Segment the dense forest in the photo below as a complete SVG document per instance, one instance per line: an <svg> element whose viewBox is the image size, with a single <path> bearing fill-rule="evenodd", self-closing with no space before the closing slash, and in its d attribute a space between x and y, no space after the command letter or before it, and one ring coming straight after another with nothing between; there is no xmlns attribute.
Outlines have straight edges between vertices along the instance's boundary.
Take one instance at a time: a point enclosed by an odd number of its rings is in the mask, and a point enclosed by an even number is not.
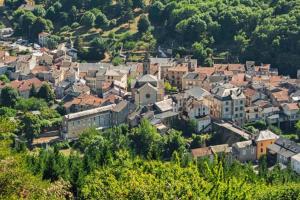
<svg viewBox="0 0 300 200"><path fill-rule="evenodd" d="M267 168L265 158L261 159L257 171L253 170L252 164L241 164L221 155L212 161L207 159L193 160L188 152L190 146L196 147L202 145L198 138L188 142L178 131L173 130L167 135L161 135L147 121L143 121L139 127L131 129L124 125L101 132L93 129L87 130L82 134L78 141L71 143L64 142L58 143L51 147L44 149L29 150L15 139L14 134L9 133L15 131L15 124L10 121L0 120L0 199L72 199L76 198L83 199L273 199L291 200L300 198L300 178L289 168L282 170L277 165L271 172Z"/></svg>
<svg viewBox="0 0 300 200"><path fill-rule="evenodd" d="M219 62L244 62L248 60L254 60L258 63L270 63L284 74L294 75L300 62L300 36L299 32L300 26L300 2L296 0L208 0L162 0L158 1L130 0L81 0L77 1L65 0L35 0L37 6L31 12L23 9L16 9L25 1L21 0L5 0L9 9L4 12L11 24L17 30L16 35L22 35L32 40L36 39L38 33L42 31L52 32L49 46L53 48L59 42L70 38L74 40L74 45L79 51L82 60L95 60L103 59L106 52L110 55L110 59L116 64L122 62L119 56L119 49L125 49L132 60L140 58L133 55L137 51L143 50L155 53L158 47L173 49L173 55L192 55L199 60L200 65L211 66L214 59Z"/></svg>

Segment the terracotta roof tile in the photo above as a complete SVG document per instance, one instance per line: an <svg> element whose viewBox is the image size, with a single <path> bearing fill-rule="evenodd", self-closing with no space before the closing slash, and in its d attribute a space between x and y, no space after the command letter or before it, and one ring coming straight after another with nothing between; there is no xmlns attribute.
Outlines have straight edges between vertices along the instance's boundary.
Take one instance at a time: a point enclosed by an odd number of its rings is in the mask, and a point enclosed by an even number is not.
<svg viewBox="0 0 300 200"><path fill-rule="evenodd" d="M201 74L207 74L205 75L210 76L215 72L215 68L213 67L197 67L199 68L195 68L195 72L197 72Z"/></svg>
<svg viewBox="0 0 300 200"><path fill-rule="evenodd" d="M188 67L187 66L183 66L179 65L175 67L168 68L168 72L188 72Z"/></svg>
<svg viewBox="0 0 300 200"><path fill-rule="evenodd" d="M255 90L250 88L246 88L244 91L244 95L248 97L251 97L256 94L256 91Z"/></svg>
<svg viewBox="0 0 300 200"><path fill-rule="evenodd" d="M288 91L286 90L280 90L282 91L272 93L272 95L276 100L277 101L279 102L284 101L288 101L289 99Z"/></svg>
<svg viewBox="0 0 300 200"><path fill-rule="evenodd" d="M17 59L17 57L15 56L5 56L4 61L5 64L8 64L16 61Z"/></svg>
<svg viewBox="0 0 300 200"><path fill-rule="evenodd" d="M233 75L232 80L231 79L230 83L237 86L241 86L247 83L247 81L245 81L245 74L243 73L238 73L240 74Z"/></svg>
<svg viewBox="0 0 300 200"><path fill-rule="evenodd" d="M23 80L19 81L19 80L12 81L9 85L13 88L17 90L23 92L21 91L26 91L31 89L32 85L35 85L36 88L40 88L42 86L43 82L36 78L31 78L33 79Z"/></svg>
<svg viewBox="0 0 300 200"><path fill-rule="evenodd" d="M289 104L285 104L289 110L299 110L299 107L297 103L287 103Z"/></svg>
<svg viewBox="0 0 300 200"><path fill-rule="evenodd" d="M105 100L101 98L96 97L92 95L84 94L82 94L70 101L65 103L64 106L65 107L71 107L73 105L91 106L92 106L96 107L101 105L101 104L105 102Z"/></svg>
<svg viewBox="0 0 300 200"><path fill-rule="evenodd" d="M42 72L47 72L51 70L46 66L38 65L32 69L31 72L33 74L41 73Z"/></svg>

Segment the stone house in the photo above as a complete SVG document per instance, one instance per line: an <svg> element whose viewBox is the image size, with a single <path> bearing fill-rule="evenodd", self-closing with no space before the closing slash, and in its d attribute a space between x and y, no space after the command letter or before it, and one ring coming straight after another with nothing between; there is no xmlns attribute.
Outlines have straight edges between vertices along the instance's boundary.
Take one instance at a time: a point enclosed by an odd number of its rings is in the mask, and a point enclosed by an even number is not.
<svg viewBox="0 0 300 200"><path fill-rule="evenodd" d="M51 34L44 32L42 32L38 34L38 40L40 45L42 46L46 46L47 44L48 39L50 35Z"/></svg>
<svg viewBox="0 0 300 200"><path fill-rule="evenodd" d="M296 143L288 139L283 138L281 137L272 144L267 147L267 155L269 164L274 165L274 164L279 163L284 165L288 165L291 161L292 156L296 155L296 154L300 153L300 146Z"/></svg>
<svg viewBox="0 0 300 200"><path fill-rule="evenodd" d="M297 173L300 174L300 153L297 154L291 157L291 165L292 169Z"/></svg>
<svg viewBox="0 0 300 200"><path fill-rule="evenodd" d="M226 84L215 87L211 91L211 92L213 96L211 104L212 105L211 110L212 115L217 118L227 120L229 120L239 125L243 124L245 120L245 106L246 100L245 96L240 88L235 87L230 84Z"/></svg>
<svg viewBox="0 0 300 200"><path fill-rule="evenodd" d="M105 106L79 112L71 114L65 115L63 119L62 128L64 138L71 139L78 138L81 133L86 129L94 127L98 129L104 129L112 127L112 111L115 106L115 104Z"/></svg>
<svg viewBox="0 0 300 200"><path fill-rule="evenodd" d="M284 116L285 114L286 120L287 121L295 121L299 119L299 107L298 103L286 103L281 105L283 112Z"/></svg>
<svg viewBox="0 0 300 200"><path fill-rule="evenodd" d="M256 160L256 147L255 143L251 140L247 140L247 141L238 142L233 144L232 147L232 151L233 157L241 162L245 162L254 161Z"/></svg>
<svg viewBox="0 0 300 200"><path fill-rule="evenodd" d="M158 80L155 76L147 74L143 76L135 82L132 85L131 91L136 105L140 105L141 106L150 104L154 104L155 102L162 101L164 98L164 89L163 82Z"/></svg>
<svg viewBox="0 0 300 200"><path fill-rule="evenodd" d="M13 81L7 85L15 89L19 92L20 96L24 98L29 98L30 94L30 91L33 85L34 85L37 93L43 84L43 82L36 78L31 78L33 79L23 80L20 81L18 80Z"/></svg>
<svg viewBox="0 0 300 200"><path fill-rule="evenodd" d="M188 71L188 66L185 66L181 64L182 65L178 65L175 67L168 68L167 71L166 80L168 80L169 81L171 85L175 86L180 89L181 89L182 85L182 78Z"/></svg>

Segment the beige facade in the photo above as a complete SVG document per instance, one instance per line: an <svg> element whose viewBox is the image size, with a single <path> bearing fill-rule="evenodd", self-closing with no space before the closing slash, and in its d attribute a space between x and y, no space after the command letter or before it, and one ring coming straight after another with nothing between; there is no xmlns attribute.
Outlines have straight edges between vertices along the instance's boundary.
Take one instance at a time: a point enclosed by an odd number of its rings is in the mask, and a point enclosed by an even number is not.
<svg viewBox="0 0 300 200"><path fill-rule="evenodd" d="M73 138L77 138L83 131L89 128L96 127L94 128L101 129L110 128L112 125L112 111L115 106L115 104L110 105L80 112L71 114L65 115L63 121L63 133L65 137L69 139Z"/></svg>
<svg viewBox="0 0 300 200"><path fill-rule="evenodd" d="M212 106L211 111L213 116L220 119L229 120L239 125L242 125L245 121L245 107L246 99L241 89L234 87L233 86L229 84L224 84L226 85L219 86L213 89L212 92L213 96L212 101Z"/></svg>
<svg viewBox="0 0 300 200"><path fill-rule="evenodd" d="M115 80L116 81L120 82L123 85L127 85L127 72L123 71L113 70L108 69L106 70L88 70L87 74L85 77L87 86L89 86L90 87L92 91L97 92L102 90L102 83L104 82L112 84Z"/></svg>
<svg viewBox="0 0 300 200"><path fill-rule="evenodd" d="M145 105L152 104L156 102L161 101L164 99L164 86L163 82L158 80L157 77L156 77L152 75L148 74L143 76L139 79L133 84L131 89L133 98L135 99L135 104L138 105Z"/></svg>
<svg viewBox="0 0 300 200"><path fill-rule="evenodd" d="M46 53L43 53L43 55L38 57L37 58L38 63L42 65L49 66L51 66L53 63L53 56Z"/></svg>
<svg viewBox="0 0 300 200"><path fill-rule="evenodd" d="M207 76L196 72L188 72L190 73L186 73L182 78L182 86L181 88L185 90L192 89L190 88L197 87L203 87L203 81L206 77Z"/></svg>
<svg viewBox="0 0 300 200"><path fill-rule="evenodd" d="M176 66L178 67L174 67L167 69L167 75L166 79L169 81L171 85L178 87L176 88L181 88L182 86L182 79L184 75L188 72L188 67L186 66Z"/></svg>
<svg viewBox="0 0 300 200"><path fill-rule="evenodd" d="M135 101L137 105L143 105L154 104L158 100L157 96L158 92L158 89L153 86L149 83L147 83L144 85L136 91L135 96Z"/></svg>

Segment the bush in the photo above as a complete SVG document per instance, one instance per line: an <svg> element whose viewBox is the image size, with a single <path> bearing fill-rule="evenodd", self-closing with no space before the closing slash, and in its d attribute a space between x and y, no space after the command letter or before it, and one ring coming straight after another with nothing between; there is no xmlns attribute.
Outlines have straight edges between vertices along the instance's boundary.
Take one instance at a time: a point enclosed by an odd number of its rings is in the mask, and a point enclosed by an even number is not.
<svg viewBox="0 0 300 200"><path fill-rule="evenodd" d="M71 31L71 27L67 26L63 26L60 30L62 32L66 32Z"/></svg>
<svg viewBox="0 0 300 200"><path fill-rule="evenodd" d="M54 144L54 148L58 149L56 150L69 149L70 147L70 146L68 142L69 141L64 141L62 142L61 142Z"/></svg>
<svg viewBox="0 0 300 200"><path fill-rule="evenodd" d="M26 111L31 111L40 110L45 107L47 107L47 103L42 99L38 99L34 97L32 97L28 99L21 98L19 99L18 100L15 107L17 110Z"/></svg>
<svg viewBox="0 0 300 200"><path fill-rule="evenodd" d="M112 61L112 64L115 66L117 66L123 63L123 59L121 57L117 56L118 57L114 57Z"/></svg>
<svg viewBox="0 0 300 200"><path fill-rule="evenodd" d="M73 28L74 29L79 27L81 25L77 22L73 22L75 23L72 23L71 28Z"/></svg>

